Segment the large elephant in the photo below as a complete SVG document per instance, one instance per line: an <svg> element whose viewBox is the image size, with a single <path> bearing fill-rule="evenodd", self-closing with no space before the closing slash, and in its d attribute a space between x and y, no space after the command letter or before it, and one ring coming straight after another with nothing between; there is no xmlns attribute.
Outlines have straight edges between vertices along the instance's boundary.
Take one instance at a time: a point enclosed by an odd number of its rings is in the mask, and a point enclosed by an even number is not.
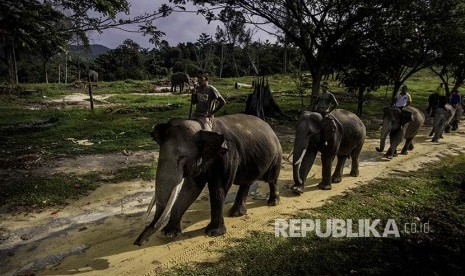
<svg viewBox="0 0 465 276"><path fill-rule="evenodd" d="M199 195L207 182L210 197L211 213L211 220L205 230L206 234L212 236L223 235L226 231L223 216L223 210L225 197L233 183L239 186L235 201L229 212L230 216L241 216L246 214L246 198L251 184L256 180L262 180L269 183L270 193L267 205L277 205L279 201L277 182L281 166L282 150L278 138L268 124L256 117L243 114L237 114L216 118L213 125L213 131L203 131L199 123L193 120L174 120L154 126L152 137L160 146L160 150L156 175L156 184L154 197L149 205L147 215L156 201L156 212L153 220L138 237L134 244L139 245L160 228L165 235L175 236L181 233L181 218L186 211Z"/></svg>
<svg viewBox="0 0 465 276"><path fill-rule="evenodd" d="M438 142L439 138L442 138L442 133L443 135L444 130L448 129L450 126L451 121L454 119L457 109L452 106L453 105L447 104L443 107L438 107L433 110L434 114L433 121L433 127L429 135L429 136L433 136L432 141L433 142Z"/></svg>
<svg viewBox="0 0 465 276"><path fill-rule="evenodd" d="M89 81L92 82L98 82L98 74L97 72L93 70L89 70L88 77L89 77Z"/></svg>
<svg viewBox="0 0 465 276"><path fill-rule="evenodd" d="M359 157L366 135L366 128L362 121L354 114L348 111L340 109L335 109L325 117L315 112L304 111L301 115L295 127L296 131L293 153L293 174L294 184L290 189L295 193L302 194L304 190L304 186L307 176L310 171L318 152L321 152L322 172L322 180L318 186L320 189L327 190L331 189L331 183L339 183L342 179L342 173L345 162L349 156L352 160L351 176L358 176L359 172ZM338 158L337 166L331 178L332 161L337 156Z"/></svg>
<svg viewBox="0 0 465 276"><path fill-rule="evenodd" d="M389 133L390 146L384 156L389 159L397 155L397 148L404 138L406 140L401 152L404 155L408 154L408 150L413 150L414 146L413 143L413 139L416 135L423 124L425 120L425 115L418 109L412 106L405 106L402 110L396 107L385 107L383 111L383 124L381 129L380 146L375 149L379 152L383 152L385 147L385 142Z"/></svg>
<svg viewBox="0 0 465 276"><path fill-rule="evenodd" d="M184 83L188 83L186 84L190 85L190 79L188 74L181 72L176 72L172 74L171 79L171 92L176 92L176 87L179 86L180 93L182 93L184 88Z"/></svg>

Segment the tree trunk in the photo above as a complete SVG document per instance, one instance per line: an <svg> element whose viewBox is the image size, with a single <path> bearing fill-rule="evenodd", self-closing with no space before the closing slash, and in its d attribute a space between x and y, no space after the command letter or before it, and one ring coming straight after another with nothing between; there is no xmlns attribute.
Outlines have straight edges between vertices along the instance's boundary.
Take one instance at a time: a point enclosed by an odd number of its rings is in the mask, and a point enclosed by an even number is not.
<svg viewBox="0 0 465 276"><path fill-rule="evenodd" d="M224 44L222 44L221 47L221 55L220 66L220 70L219 77L222 78L223 67L224 61Z"/></svg>
<svg viewBox="0 0 465 276"><path fill-rule="evenodd" d="M319 93L320 87L320 83L322 78L321 69L321 68L311 72L312 78L312 90L310 102L310 110L314 109L313 108L314 103Z"/></svg>
<svg viewBox="0 0 465 276"><path fill-rule="evenodd" d="M68 53L66 50L65 59L65 84L69 83L68 82Z"/></svg>
<svg viewBox="0 0 465 276"><path fill-rule="evenodd" d="M239 74L237 65L235 57L234 47L234 43L232 46L232 56L233 64L235 71L236 77L239 77Z"/></svg>
<svg viewBox="0 0 465 276"><path fill-rule="evenodd" d="M48 78L48 73L47 62L45 61L43 62L43 66L45 77L45 82L48 84L49 83Z"/></svg>
<svg viewBox="0 0 465 276"><path fill-rule="evenodd" d="M362 116L363 114L363 108L364 96L365 88L363 87L359 87L358 96L358 101L357 114L358 116Z"/></svg>
<svg viewBox="0 0 465 276"><path fill-rule="evenodd" d="M15 46L14 37L12 40L12 50L13 60L14 72L14 76L15 84L18 85L19 83L18 73L17 66L16 55L15 50Z"/></svg>
<svg viewBox="0 0 465 276"><path fill-rule="evenodd" d="M284 75L288 74L287 73L288 55L288 39L286 34L285 35L284 53Z"/></svg>
<svg viewBox="0 0 465 276"><path fill-rule="evenodd" d="M61 63L59 63L58 68L58 83L61 83Z"/></svg>

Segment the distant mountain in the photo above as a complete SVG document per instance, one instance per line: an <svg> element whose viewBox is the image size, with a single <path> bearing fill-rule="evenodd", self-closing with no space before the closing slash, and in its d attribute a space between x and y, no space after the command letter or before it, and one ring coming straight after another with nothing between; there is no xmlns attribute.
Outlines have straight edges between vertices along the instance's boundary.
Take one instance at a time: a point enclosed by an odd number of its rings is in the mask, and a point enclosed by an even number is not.
<svg viewBox="0 0 465 276"><path fill-rule="evenodd" d="M85 58L90 59L94 59L99 56L99 55L104 54L111 50L111 49L105 46L97 44L92 44L91 46L90 44L90 49L85 48L84 46L70 45L69 44L70 53L73 55L79 55L84 57Z"/></svg>

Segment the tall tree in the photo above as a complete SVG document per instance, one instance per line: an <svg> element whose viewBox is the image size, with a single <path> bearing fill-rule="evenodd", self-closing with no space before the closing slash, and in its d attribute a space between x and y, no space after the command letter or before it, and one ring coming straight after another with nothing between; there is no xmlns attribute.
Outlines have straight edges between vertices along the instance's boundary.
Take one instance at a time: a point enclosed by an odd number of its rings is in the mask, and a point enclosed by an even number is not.
<svg viewBox="0 0 465 276"><path fill-rule="evenodd" d="M322 77L322 69L335 46L343 40L346 34L355 28L368 28L367 20L380 12L383 4L379 1L361 0L334 0L330 1L314 0L275 0L271 1L223 0L193 0L197 4L209 4L222 7L226 10L230 9L246 14L253 19L260 18L260 22L255 21L254 24L270 23L282 31L293 44L300 48L305 59L312 76L312 94L317 94L319 90L319 84ZM208 19L214 19L213 14L206 13ZM173 3L180 3L186 1L172 0Z"/></svg>

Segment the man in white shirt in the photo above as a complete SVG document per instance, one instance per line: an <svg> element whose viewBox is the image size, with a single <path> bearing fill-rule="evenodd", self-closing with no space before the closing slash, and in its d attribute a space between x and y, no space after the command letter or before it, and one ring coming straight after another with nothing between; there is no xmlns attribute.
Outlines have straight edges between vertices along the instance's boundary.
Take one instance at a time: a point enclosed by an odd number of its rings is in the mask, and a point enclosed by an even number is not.
<svg viewBox="0 0 465 276"><path fill-rule="evenodd" d="M404 85L401 90L401 92L397 94L394 100L394 107L396 107L402 109L406 106L410 105L412 101L409 93L407 93L407 86Z"/></svg>

